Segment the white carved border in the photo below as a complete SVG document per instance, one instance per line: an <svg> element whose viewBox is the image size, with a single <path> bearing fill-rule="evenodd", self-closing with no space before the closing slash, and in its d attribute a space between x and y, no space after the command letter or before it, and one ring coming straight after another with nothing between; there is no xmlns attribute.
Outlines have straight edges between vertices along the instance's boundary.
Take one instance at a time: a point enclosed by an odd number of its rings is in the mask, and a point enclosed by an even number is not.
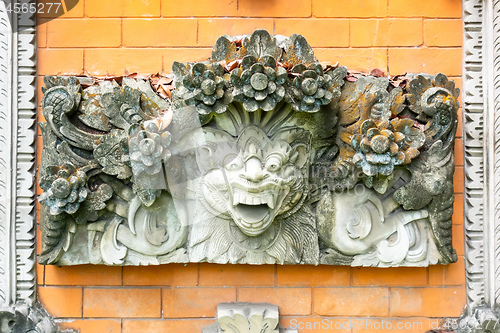
<svg viewBox="0 0 500 333"><path fill-rule="evenodd" d="M492 246L491 248L493 255L489 262L493 264L491 266L494 270L490 277L492 285L492 293L491 298L496 306L500 305L500 1L496 0L492 9L493 18L491 21L493 24L493 40L491 54L493 58L494 77L491 87L493 90L493 114L495 122L494 125L494 141L491 143L494 144L494 156L493 154L494 168L493 172L495 189L490 195L495 199L492 207L494 214L494 221L492 237Z"/></svg>
<svg viewBox="0 0 500 333"><path fill-rule="evenodd" d="M35 14L7 12L5 1L0 1L0 305L9 305L18 302L32 303L35 298L35 173L36 164L35 145L37 132L36 127L36 77ZM29 0L18 1L27 4Z"/></svg>
<svg viewBox="0 0 500 333"><path fill-rule="evenodd" d="M500 0L463 0L464 42L463 92L465 177L464 210L466 274L467 282L467 306L465 316L482 317L477 313L477 309L491 310L500 305Z"/></svg>

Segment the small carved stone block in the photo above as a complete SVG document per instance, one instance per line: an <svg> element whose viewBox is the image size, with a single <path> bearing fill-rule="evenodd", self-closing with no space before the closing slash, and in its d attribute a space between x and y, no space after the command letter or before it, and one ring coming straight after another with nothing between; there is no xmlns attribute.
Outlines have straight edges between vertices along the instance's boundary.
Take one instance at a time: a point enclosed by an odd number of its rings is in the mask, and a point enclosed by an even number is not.
<svg viewBox="0 0 500 333"><path fill-rule="evenodd" d="M453 204L454 140L456 128L459 90L444 74L386 77L379 70L367 75L347 71L345 67L320 65L303 36L272 36L264 30L257 30L252 35L239 38L219 37L209 61L197 63L173 63L173 78L165 77L98 79L46 76L42 107L47 123L40 123L43 136L43 152L39 183L44 192L38 197L42 206L41 223L43 248L38 261L43 264L71 265L88 263L112 265L146 265L176 262L198 262L264 264L319 264L365 266L423 266L455 262L457 258L451 239Z"/></svg>
<svg viewBox="0 0 500 333"><path fill-rule="evenodd" d="M289 333L298 333L294 330L281 328L279 324L279 315L278 306L264 303L222 303L217 305L217 322L209 327L203 330L203 333Z"/></svg>

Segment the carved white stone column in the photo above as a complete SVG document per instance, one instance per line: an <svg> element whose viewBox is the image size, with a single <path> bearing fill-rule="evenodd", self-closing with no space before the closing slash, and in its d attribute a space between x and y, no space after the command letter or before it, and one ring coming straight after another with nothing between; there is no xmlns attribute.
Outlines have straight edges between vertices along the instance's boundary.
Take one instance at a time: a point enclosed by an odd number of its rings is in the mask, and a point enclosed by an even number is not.
<svg viewBox="0 0 500 333"><path fill-rule="evenodd" d="M471 328L500 330L496 313L500 304L500 0L463 0L464 40L463 97L465 165L464 221L465 227L465 250L467 289L467 306L462 326L468 323Z"/></svg>
<svg viewBox="0 0 500 333"><path fill-rule="evenodd" d="M36 0L5 0L0 2L0 323L0 331L17 333L34 332L55 333L60 331L47 313L36 300L35 257L36 253L35 224L36 208L35 189L37 124L36 123L36 29L35 20Z"/></svg>
<svg viewBox="0 0 500 333"><path fill-rule="evenodd" d="M0 304L9 305L21 301L30 304L35 300L35 200L35 170L36 114L35 13L15 13L11 1L0 1L0 8ZM22 1L18 4L28 4L28 1Z"/></svg>

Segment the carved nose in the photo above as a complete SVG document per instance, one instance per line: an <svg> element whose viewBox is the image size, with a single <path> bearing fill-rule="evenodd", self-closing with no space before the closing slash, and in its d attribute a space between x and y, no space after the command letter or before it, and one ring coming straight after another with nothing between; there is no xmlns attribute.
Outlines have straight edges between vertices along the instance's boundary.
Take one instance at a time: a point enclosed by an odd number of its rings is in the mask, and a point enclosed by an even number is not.
<svg viewBox="0 0 500 333"><path fill-rule="evenodd" d="M250 181L257 182L263 179L264 175L262 165L259 159L255 157L251 157L246 163L246 169L245 178Z"/></svg>

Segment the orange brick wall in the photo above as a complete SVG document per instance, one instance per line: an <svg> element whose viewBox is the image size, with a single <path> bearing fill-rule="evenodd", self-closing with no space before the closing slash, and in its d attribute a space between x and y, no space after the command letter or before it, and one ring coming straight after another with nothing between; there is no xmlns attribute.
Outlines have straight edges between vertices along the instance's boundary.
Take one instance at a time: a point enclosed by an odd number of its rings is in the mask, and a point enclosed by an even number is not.
<svg viewBox="0 0 500 333"><path fill-rule="evenodd" d="M394 75L409 72L444 73L454 79L461 88L462 31L461 0L185 0L80 0L79 4L65 16L52 20L39 15L38 42L38 71L40 88L43 75L67 74L118 75L135 72L144 73L169 72L173 61L194 61L208 58L216 38L223 34L235 35L251 33L255 28L263 28L275 34L303 34L314 48L318 59L324 62L339 63L351 69L368 71L374 68L380 68ZM80 328L82 333L197 332L214 321L216 303L233 301L268 302L279 305L283 324L319 322L326 317L341 322L349 318L396 322L422 322L422 332L429 329L429 318L441 318L460 315L465 303L465 289L463 241L463 160L462 129L459 125L456 144L454 243L459 259L456 264L423 268L378 269L341 267L216 265L212 264L174 264L155 267L121 267L87 266L70 267L38 266L39 297L51 315L65 322L64 327ZM369 328L358 330L347 328L338 332L370 332ZM333 330L303 330L299 332L328 332ZM419 332L415 328L396 332Z"/></svg>

